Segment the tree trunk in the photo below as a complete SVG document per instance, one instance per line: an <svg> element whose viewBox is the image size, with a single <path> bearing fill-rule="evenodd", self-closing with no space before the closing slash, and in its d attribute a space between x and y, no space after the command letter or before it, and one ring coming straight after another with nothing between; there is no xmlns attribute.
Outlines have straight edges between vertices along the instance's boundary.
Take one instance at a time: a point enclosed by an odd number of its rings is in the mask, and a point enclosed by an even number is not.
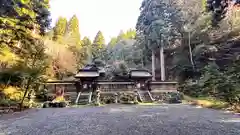
<svg viewBox="0 0 240 135"><path fill-rule="evenodd" d="M191 36L189 31L188 34L188 41L189 51L189 55L191 63L193 70L195 70L195 68L194 64L192 51L191 44L191 38L190 40Z"/></svg>
<svg viewBox="0 0 240 135"><path fill-rule="evenodd" d="M92 63L92 56L93 58L92 52L92 48L91 47L87 47L88 58L88 62L91 63Z"/></svg>
<svg viewBox="0 0 240 135"><path fill-rule="evenodd" d="M155 81L156 80L155 77L155 54L153 49L152 52L152 80Z"/></svg>
<svg viewBox="0 0 240 135"><path fill-rule="evenodd" d="M23 105L24 100L27 94L29 87L31 83L31 78L29 78L27 82L27 83L23 97L20 104L20 111L22 111Z"/></svg>
<svg viewBox="0 0 240 135"><path fill-rule="evenodd" d="M161 81L165 81L165 65L164 54L163 41L161 38L160 51L160 57L161 71Z"/></svg>

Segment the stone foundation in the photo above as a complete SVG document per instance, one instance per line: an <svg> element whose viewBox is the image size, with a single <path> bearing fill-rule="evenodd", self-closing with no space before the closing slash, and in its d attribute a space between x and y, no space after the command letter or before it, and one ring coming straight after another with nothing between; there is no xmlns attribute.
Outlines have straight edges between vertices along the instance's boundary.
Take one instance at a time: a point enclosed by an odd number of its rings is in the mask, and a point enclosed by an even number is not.
<svg viewBox="0 0 240 135"><path fill-rule="evenodd" d="M135 82L99 82L98 85L100 92L100 102L105 104L106 103L116 103L116 100L118 103L123 102L133 102L134 100L134 93L136 89L134 83ZM177 96L169 96L173 94L171 93L178 93L177 90L177 83L175 82L150 82L149 87L150 85L150 92L152 96L155 101L168 101L173 98L176 97L176 99L180 99L178 95L179 94L174 94ZM77 96L77 91L75 86L74 83L56 83L54 84L45 84L47 89L48 89L48 95L52 95L50 97L54 96L57 87L64 87L64 97L68 100L72 101L72 103ZM94 103L96 99L96 96L94 91L92 97L92 102ZM117 100L115 99L118 98Z"/></svg>

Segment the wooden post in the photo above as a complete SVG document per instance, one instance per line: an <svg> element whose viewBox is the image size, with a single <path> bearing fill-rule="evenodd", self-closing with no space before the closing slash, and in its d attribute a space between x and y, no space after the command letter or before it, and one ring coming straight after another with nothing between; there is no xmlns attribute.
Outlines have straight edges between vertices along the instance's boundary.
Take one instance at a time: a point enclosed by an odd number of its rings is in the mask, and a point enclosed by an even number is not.
<svg viewBox="0 0 240 135"><path fill-rule="evenodd" d="M160 41L161 39L160 50L160 57L161 71L161 81L165 81L165 66L164 53L164 47L162 37L161 37Z"/></svg>

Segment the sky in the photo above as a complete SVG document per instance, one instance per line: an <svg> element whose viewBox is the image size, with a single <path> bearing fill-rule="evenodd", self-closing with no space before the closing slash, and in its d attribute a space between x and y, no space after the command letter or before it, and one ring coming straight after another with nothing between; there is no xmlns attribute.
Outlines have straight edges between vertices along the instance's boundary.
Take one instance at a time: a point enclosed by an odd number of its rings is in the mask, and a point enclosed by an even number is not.
<svg viewBox="0 0 240 135"><path fill-rule="evenodd" d="M142 0L50 0L51 9L52 26L54 26L58 17L60 16L65 17L69 20L75 13L79 20L79 24L81 36L82 39L85 35L86 36L93 40L97 32L100 30L103 32L106 42L109 42L110 38L118 35L121 30L126 30L130 28L135 28L136 22L140 12L139 10Z"/></svg>

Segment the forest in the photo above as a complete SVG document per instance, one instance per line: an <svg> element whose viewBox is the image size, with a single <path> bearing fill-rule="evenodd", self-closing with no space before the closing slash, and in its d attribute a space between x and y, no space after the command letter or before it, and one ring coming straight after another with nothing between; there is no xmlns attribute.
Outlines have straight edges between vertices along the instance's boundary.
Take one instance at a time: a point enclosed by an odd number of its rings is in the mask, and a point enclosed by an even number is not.
<svg viewBox="0 0 240 135"><path fill-rule="evenodd" d="M166 76L166 80L177 81L180 83L179 91L191 97L209 97L229 103L230 105L239 106L240 100L240 13L239 1L215 0L143 0L139 10L140 14L136 23L135 29L130 29L125 31L119 30L119 35L113 37L109 43L106 43L103 34L100 30L96 33L96 38L92 41L87 37L82 37L80 31L79 20L75 14L69 21L63 17L59 17L54 27L50 27L51 20L49 0L0 0L0 46L0 106L20 104L21 107L27 107L29 104L28 96L32 93L41 93L39 86L41 83L49 80L65 80L72 76L81 68L90 63L97 63L106 68L109 73L107 77L111 80L115 76L120 74L122 75L130 69L134 68L151 70L154 68L156 72L156 78L159 78L160 64L159 49L162 45L164 49L164 53ZM154 55L155 67L152 66L152 55Z"/></svg>

